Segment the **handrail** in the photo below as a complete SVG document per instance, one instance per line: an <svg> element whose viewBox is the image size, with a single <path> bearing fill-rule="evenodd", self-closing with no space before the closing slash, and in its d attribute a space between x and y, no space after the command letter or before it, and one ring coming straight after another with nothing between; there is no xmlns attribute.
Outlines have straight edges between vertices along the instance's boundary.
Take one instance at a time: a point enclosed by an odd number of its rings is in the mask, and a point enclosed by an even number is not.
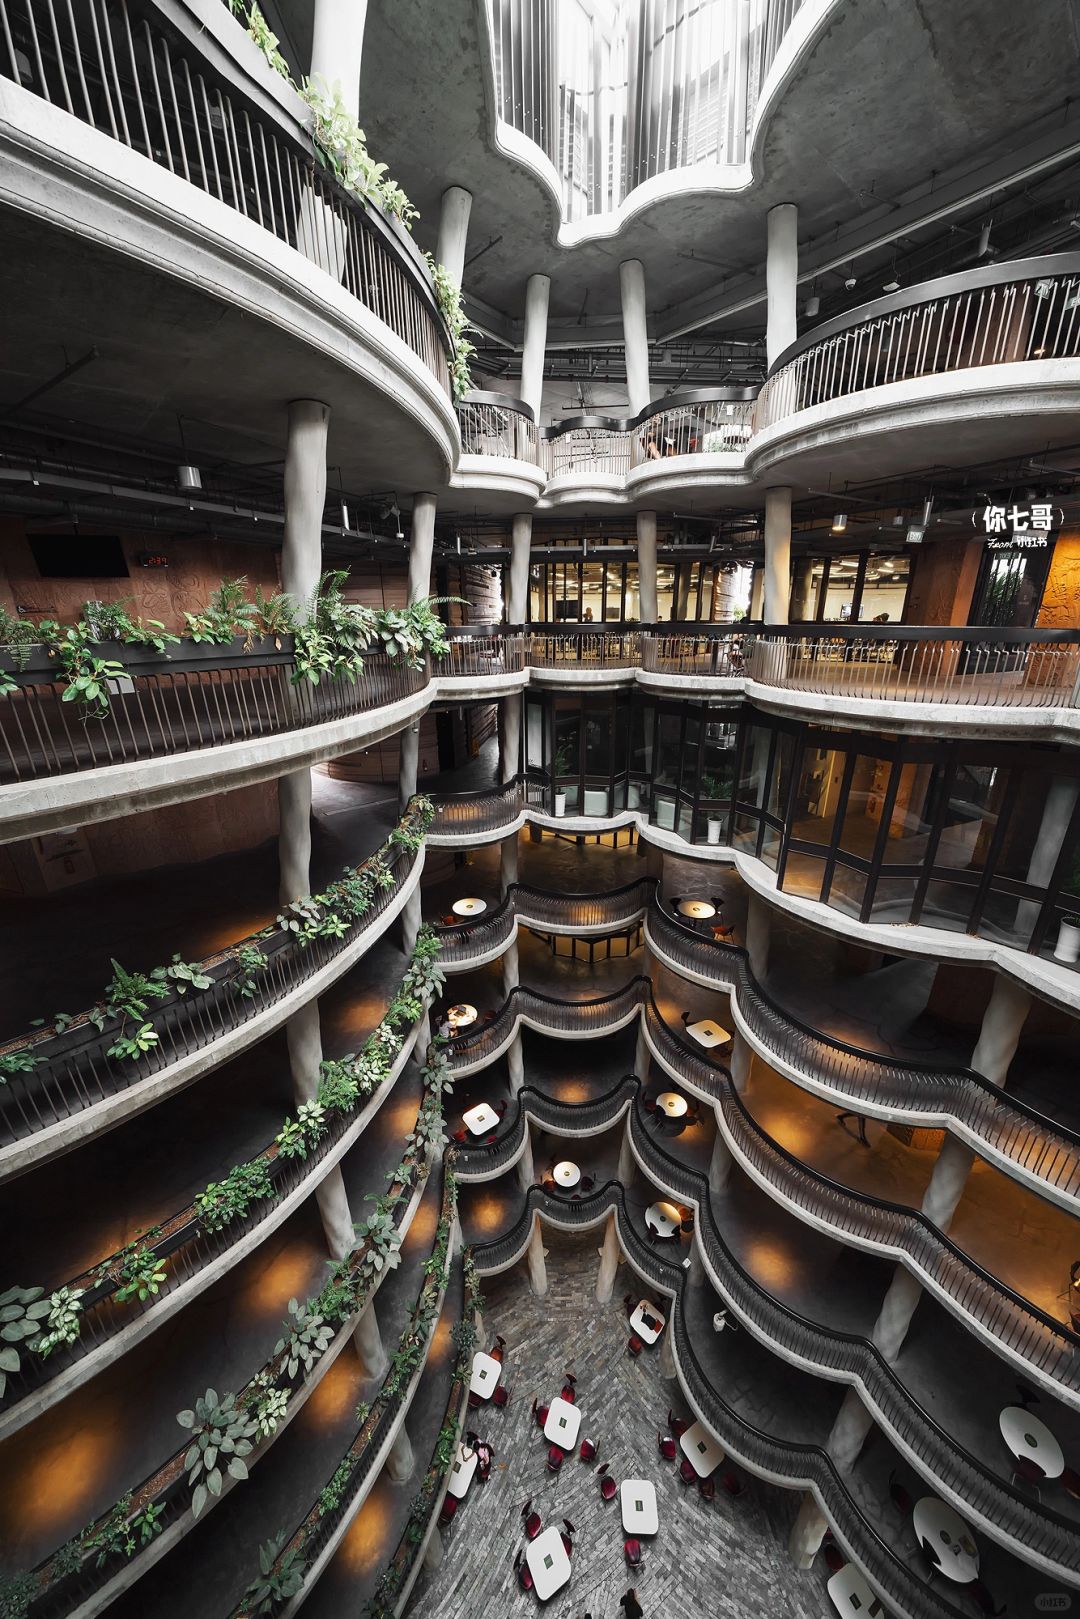
<svg viewBox="0 0 1080 1619"><path fill-rule="evenodd" d="M349 919L342 934L303 940L291 929L275 925L235 942L230 948L194 965L213 980L210 987L154 1003L149 1014L157 1040L138 1060L110 1053L124 1024L121 1017L108 1018L94 1009L80 1013L61 1033L49 1028L5 1044L4 1052L17 1047L35 1058L35 1066L25 1073L13 1073L0 1088L0 1142L10 1146L160 1076L286 1000L304 982L330 966L365 935L393 903L413 871L420 856L399 841L400 832L419 825L416 805L411 803L400 825L355 872L385 870L390 880L386 886L375 883L366 910ZM265 964L253 972L241 962L240 952L257 949ZM101 1030L91 1018L101 1015Z"/></svg>
<svg viewBox="0 0 1080 1619"><path fill-rule="evenodd" d="M502 902L475 920L465 919L432 924L442 946L440 962L443 967L466 964L507 943L516 923L550 933L594 934L635 921L644 914L656 879L645 877L607 892L552 894L525 884L511 883Z"/></svg>
<svg viewBox="0 0 1080 1619"><path fill-rule="evenodd" d="M470 1030L445 1042L445 1048L452 1071L461 1072L482 1066L504 1048L521 1021L544 1032L559 1034L599 1035L617 1028L635 1014L641 1000L641 987L645 980L636 976L628 985L607 995L571 1002L520 986L515 987L489 1023L476 1030Z"/></svg>
<svg viewBox="0 0 1080 1619"><path fill-rule="evenodd" d="M994 1474L920 1404L870 1337L819 1325L767 1291L738 1260L725 1240L710 1199L708 1177L676 1159L650 1131L639 1100L630 1113L630 1134L635 1153L648 1170L673 1196L697 1206L697 1233L716 1287L749 1327L799 1361L830 1377L841 1371L847 1380L861 1383L886 1424L939 1481L985 1522L1001 1529L1025 1549L1053 1561L1070 1574L1080 1570L1080 1524L1051 1507L1037 1506L1008 1482Z"/></svg>
<svg viewBox="0 0 1080 1619"><path fill-rule="evenodd" d="M1012 1096L973 1069L886 1056L815 1029L784 1009L757 981L744 949L707 938L680 921L657 900L650 910L645 929L651 943L679 968L701 971L736 994L736 1003L749 1032L768 1055L830 1093L886 1114L921 1122L929 1115L935 1125L943 1115L960 1124L1008 1170L1019 1170L1069 1198L1080 1197L1080 1135Z"/></svg>
<svg viewBox="0 0 1080 1619"><path fill-rule="evenodd" d="M550 442L568 433L583 430L600 430L618 434L631 433L652 419L669 411L714 403L752 403L759 391L759 385L705 387L680 390L651 401L638 413L627 416L587 413L564 417L559 422L539 428L541 439ZM500 396L484 395L485 401L494 402Z"/></svg>
<svg viewBox="0 0 1080 1619"><path fill-rule="evenodd" d="M24 0L25 16L7 0L1 0L7 50L0 63L5 76L159 164L273 234L323 269L408 345L449 395L452 340L422 259L399 239L398 227L338 183L328 168L317 161L311 138L301 125L288 130L280 118L268 119L261 99L220 73L198 30L165 29L157 12L135 0L120 0L108 7L55 6L42 0Z"/></svg>
<svg viewBox="0 0 1080 1619"><path fill-rule="evenodd" d="M552 1098L535 1086L526 1085L517 1094L493 1142L456 1141L459 1179L471 1181L492 1178L513 1162L521 1150L528 1120L556 1134L585 1135L610 1126L616 1122L637 1092L639 1082L632 1074L624 1077L600 1096L585 1102L571 1103Z"/></svg>
<svg viewBox="0 0 1080 1619"><path fill-rule="evenodd" d="M475 396L471 395L456 405L463 455L491 456L538 464L540 459L540 446L537 427L531 418L503 403L476 402Z"/></svg>

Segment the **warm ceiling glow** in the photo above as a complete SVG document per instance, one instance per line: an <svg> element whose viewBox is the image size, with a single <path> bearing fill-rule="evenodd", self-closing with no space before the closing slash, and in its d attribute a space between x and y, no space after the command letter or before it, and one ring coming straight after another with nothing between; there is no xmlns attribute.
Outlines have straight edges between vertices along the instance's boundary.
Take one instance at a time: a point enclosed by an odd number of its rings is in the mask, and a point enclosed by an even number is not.
<svg viewBox="0 0 1080 1619"><path fill-rule="evenodd" d="M303 1242L292 1242L275 1255L246 1290L246 1303L251 1314L274 1317L286 1315L288 1302L292 1297L304 1299L312 1289L313 1272L311 1251Z"/></svg>
<svg viewBox="0 0 1080 1619"><path fill-rule="evenodd" d="M797 1272L795 1257L774 1238L760 1235L753 1238L746 1256L747 1267L758 1281L772 1292L784 1289L793 1283Z"/></svg>
<svg viewBox="0 0 1080 1619"><path fill-rule="evenodd" d="M362 1577L378 1569L387 1561L397 1542L395 1529L396 1503L392 1488L385 1479L380 1479L361 1509L341 1543L333 1561L333 1571L339 1576Z"/></svg>
<svg viewBox="0 0 1080 1619"><path fill-rule="evenodd" d="M467 1223L471 1232L487 1235L501 1231L508 1215L504 1200L490 1193L481 1193L470 1198L466 1212Z"/></svg>
<svg viewBox="0 0 1080 1619"><path fill-rule="evenodd" d="M0 1521L0 1538L8 1545L16 1545L27 1537L42 1537L50 1542L45 1551L84 1525L100 1506L109 1505L120 1489L102 1491L123 1428L119 1408L115 1409L106 1401L81 1406L79 1427L73 1430L65 1424L52 1439L38 1431L35 1443L27 1443L25 1459L18 1463L5 1446L5 1464L12 1464L8 1477L18 1479L18 1487L6 1493L4 1516Z"/></svg>
<svg viewBox="0 0 1080 1619"><path fill-rule="evenodd" d="M359 1401L364 1380L363 1370L356 1355L343 1352L315 1385L296 1422L304 1427L327 1431L340 1427L354 1410Z"/></svg>

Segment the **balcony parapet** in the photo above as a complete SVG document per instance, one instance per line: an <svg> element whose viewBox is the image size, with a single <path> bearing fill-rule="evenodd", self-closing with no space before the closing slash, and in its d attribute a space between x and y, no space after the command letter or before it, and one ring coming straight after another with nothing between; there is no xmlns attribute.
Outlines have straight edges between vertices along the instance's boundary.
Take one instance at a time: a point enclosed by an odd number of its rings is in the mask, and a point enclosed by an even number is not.
<svg viewBox="0 0 1080 1619"><path fill-rule="evenodd" d="M495 1135L494 1141L476 1142L460 1131L455 1136L458 1179L466 1183L492 1180L516 1163L524 1149L528 1123L563 1137L586 1137L611 1127L626 1115L639 1087L637 1079L629 1074L600 1097L581 1103L566 1103L551 1097L536 1087L527 1084L518 1093Z"/></svg>
<svg viewBox="0 0 1080 1619"><path fill-rule="evenodd" d="M554 894L523 884L511 884L502 903L475 922L466 921L436 925L434 930L441 943L439 962L444 971L468 970L497 958L515 937L519 924L546 934L598 937L633 924L645 915L656 879L644 878L605 893L579 894Z"/></svg>

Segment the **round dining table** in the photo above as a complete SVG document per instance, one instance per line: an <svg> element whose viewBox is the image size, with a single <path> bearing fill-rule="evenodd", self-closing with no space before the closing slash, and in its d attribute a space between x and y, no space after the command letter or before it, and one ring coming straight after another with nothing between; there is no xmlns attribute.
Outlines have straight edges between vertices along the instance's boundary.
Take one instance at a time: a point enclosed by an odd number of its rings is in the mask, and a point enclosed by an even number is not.
<svg viewBox="0 0 1080 1619"><path fill-rule="evenodd" d="M1047 1425L1023 1407L1009 1405L999 1413L999 1427L1006 1446L1016 1459L1033 1462L1049 1480L1059 1478L1064 1471L1065 1461L1061 1446Z"/></svg>
<svg viewBox="0 0 1080 1619"><path fill-rule="evenodd" d="M581 1172L579 1167L571 1161L563 1161L555 1165L552 1175L557 1185L565 1189L571 1189L579 1184L581 1177Z"/></svg>
<svg viewBox="0 0 1080 1619"><path fill-rule="evenodd" d="M977 1577L979 1566L979 1553L972 1531L956 1511L947 1503L935 1496L926 1496L917 1501L913 1511L913 1521L916 1537L944 1576L959 1584L969 1584Z"/></svg>
<svg viewBox="0 0 1080 1619"><path fill-rule="evenodd" d="M670 1119L677 1119L684 1118L688 1111L688 1104L685 1097L675 1092L662 1092L656 1098L656 1106Z"/></svg>
<svg viewBox="0 0 1080 1619"><path fill-rule="evenodd" d="M706 900L688 899L682 899L677 902L676 909L679 915L685 918L693 920L708 920L717 914L715 905Z"/></svg>
<svg viewBox="0 0 1080 1619"><path fill-rule="evenodd" d="M473 917L481 914L487 910L487 903L480 898L470 897L454 901L451 907L453 914L463 918Z"/></svg>

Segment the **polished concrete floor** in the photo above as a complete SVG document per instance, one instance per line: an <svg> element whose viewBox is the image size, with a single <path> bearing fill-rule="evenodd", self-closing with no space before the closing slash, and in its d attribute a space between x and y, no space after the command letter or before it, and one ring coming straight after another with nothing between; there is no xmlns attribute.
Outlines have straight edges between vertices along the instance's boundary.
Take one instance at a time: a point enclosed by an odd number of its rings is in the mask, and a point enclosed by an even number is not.
<svg viewBox="0 0 1080 1619"><path fill-rule="evenodd" d="M545 1299L534 1298L520 1269L487 1283L485 1321L488 1339L500 1332L506 1339L506 1378L514 1393L507 1410L484 1407L470 1418L477 1432L495 1448L490 1482L472 1486L446 1537L443 1567L421 1579L408 1610L413 1619L460 1619L465 1614L526 1615L536 1611L537 1598L519 1588L513 1561L525 1544L519 1512L528 1497L546 1525L575 1524L571 1580L544 1609L556 1619L591 1613L594 1619L619 1619L618 1599L633 1583L648 1619L754 1619L783 1614L791 1619L820 1619L827 1606L824 1569L798 1572L787 1557L786 1540L797 1505L796 1497L736 1473L745 1487L736 1499L719 1487L713 1503L680 1484L676 1468L658 1455L657 1429L665 1430L669 1406L685 1413L676 1382L663 1379L657 1351L630 1360L622 1295L626 1288L642 1293L632 1273L620 1271L612 1304L601 1306L595 1300L597 1232L574 1239L547 1232L549 1291ZM559 1392L567 1368L577 1376L577 1403L583 1412L582 1437L592 1438L615 1478L650 1479L657 1487L660 1533L644 1542L644 1565L632 1574L625 1567L618 1501L603 1503L593 1465L569 1457L558 1474L546 1472L546 1446L529 1408L534 1394L544 1402Z"/></svg>

